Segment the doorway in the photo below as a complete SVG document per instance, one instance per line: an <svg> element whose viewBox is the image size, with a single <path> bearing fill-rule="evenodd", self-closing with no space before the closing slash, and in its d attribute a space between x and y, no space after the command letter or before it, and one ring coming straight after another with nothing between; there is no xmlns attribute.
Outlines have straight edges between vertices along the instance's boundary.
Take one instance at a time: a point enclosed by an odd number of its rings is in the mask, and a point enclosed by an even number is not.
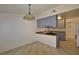
<svg viewBox="0 0 79 59"><path fill-rule="evenodd" d="M74 22L67 22L66 25L66 41L60 41L60 47L65 48L75 48L76 46L76 45L75 32L75 26Z"/></svg>

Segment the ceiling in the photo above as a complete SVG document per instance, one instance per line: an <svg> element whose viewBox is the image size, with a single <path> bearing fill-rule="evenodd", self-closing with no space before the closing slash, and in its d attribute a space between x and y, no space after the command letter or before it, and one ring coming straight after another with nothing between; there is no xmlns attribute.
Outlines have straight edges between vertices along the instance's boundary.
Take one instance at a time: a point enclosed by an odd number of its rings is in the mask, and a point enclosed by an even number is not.
<svg viewBox="0 0 79 59"><path fill-rule="evenodd" d="M76 9L63 13L59 15L63 16L66 16L66 18L70 18L79 16L79 8L77 9Z"/></svg>
<svg viewBox="0 0 79 59"><path fill-rule="evenodd" d="M0 13L11 13L22 14L26 14L28 11L28 5L26 4L0 4ZM32 14L37 15L51 8L54 8L60 5L58 4L33 4L31 5L32 11L31 9L32 13Z"/></svg>

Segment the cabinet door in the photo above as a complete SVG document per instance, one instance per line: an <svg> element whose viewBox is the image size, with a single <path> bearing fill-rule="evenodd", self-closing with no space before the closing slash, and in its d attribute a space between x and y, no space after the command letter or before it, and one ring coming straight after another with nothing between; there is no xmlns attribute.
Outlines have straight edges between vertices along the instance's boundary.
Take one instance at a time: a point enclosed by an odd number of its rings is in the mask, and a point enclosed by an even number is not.
<svg viewBox="0 0 79 59"><path fill-rule="evenodd" d="M40 19L37 20L37 27L40 28L44 28L48 26L52 27L56 27L56 23L57 19L56 21L56 15L52 16L51 16Z"/></svg>

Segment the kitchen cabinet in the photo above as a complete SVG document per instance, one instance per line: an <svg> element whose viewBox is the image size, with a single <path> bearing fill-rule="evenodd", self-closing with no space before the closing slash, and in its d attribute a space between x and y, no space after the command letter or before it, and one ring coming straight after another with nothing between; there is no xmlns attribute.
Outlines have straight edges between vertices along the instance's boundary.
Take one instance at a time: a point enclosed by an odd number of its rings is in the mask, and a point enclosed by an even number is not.
<svg viewBox="0 0 79 59"><path fill-rule="evenodd" d="M48 26L51 27L56 27L56 23L57 19L56 21L56 15L52 16L50 16L40 19L37 20L37 28L44 28Z"/></svg>

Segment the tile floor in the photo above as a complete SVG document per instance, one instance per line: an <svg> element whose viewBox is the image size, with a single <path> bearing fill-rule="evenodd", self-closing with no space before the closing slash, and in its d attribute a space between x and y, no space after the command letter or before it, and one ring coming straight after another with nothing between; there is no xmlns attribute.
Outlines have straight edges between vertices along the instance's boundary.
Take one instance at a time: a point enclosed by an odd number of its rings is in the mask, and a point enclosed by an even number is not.
<svg viewBox="0 0 79 59"><path fill-rule="evenodd" d="M39 42L35 42L30 44L14 49L0 54L1 55L76 55L74 54L78 55L79 53L79 48L73 47L75 48L71 47L73 48L64 48L61 46L58 48L54 48L45 44ZM65 42L65 41L64 40L64 42Z"/></svg>

